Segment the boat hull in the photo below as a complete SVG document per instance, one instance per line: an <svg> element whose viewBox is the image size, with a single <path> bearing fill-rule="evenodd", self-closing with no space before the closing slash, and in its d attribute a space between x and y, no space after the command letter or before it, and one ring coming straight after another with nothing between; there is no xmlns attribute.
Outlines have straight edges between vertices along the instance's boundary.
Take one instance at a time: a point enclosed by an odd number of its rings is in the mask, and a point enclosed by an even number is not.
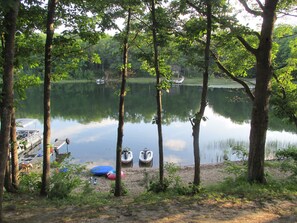
<svg viewBox="0 0 297 223"><path fill-rule="evenodd" d="M183 75L180 79L170 81L174 84L182 84L185 78L184 77Z"/></svg>
<svg viewBox="0 0 297 223"><path fill-rule="evenodd" d="M144 163L148 163L152 162L153 158L153 151L149 150L142 150L141 152L140 150L139 158L139 162Z"/></svg>
<svg viewBox="0 0 297 223"><path fill-rule="evenodd" d="M105 80L103 78L101 79L96 79L96 84L101 85L101 84L105 84Z"/></svg>
<svg viewBox="0 0 297 223"><path fill-rule="evenodd" d="M96 166L94 167L90 170L91 174L98 176L103 176L107 174L109 172L114 170L115 169L111 166Z"/></svg>
<svg viewBox="0 0 297 223"><path fill-rule="evenodd" d="M117 179L116 178L116 172L114 169L113 171L109 171L106 175L108 179L113 180ZM121 177L124 177L124 173L125 172L121 171Z"/></svg>
<svg viewBox="0 0 297 223"><path fill-rule="evenodd" d="M132 151L130 151L124 150L122 153L121 157L121 161L122 163L127 164L131 163L133 160L133 155Z"/></svg>
<svg viewBox="0 0 297 223"><path fill-rule="evenodd" d="M39 130L23 129L19 129L16 131L17 137L18 153L19 155L25 153L26 153L36 147L42 143L43 137L43 136Z"/></svg>

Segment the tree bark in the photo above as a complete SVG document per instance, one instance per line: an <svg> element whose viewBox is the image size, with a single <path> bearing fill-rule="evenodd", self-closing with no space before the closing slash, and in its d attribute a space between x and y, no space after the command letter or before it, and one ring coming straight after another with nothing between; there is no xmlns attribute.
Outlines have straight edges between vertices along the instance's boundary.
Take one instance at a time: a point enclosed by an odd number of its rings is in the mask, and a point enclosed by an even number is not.
<svg viewBox="0 0 297 223"><path fill-rule="evenodd" d="M119 107L119 113L118 134L117 139L116 160L116 175L115 192L114 194L116 197L121 196L121 162L122 146L123 138L124 116L124 103L126 92L126 79L128 75L128 40L130 28L131 10L129 7L128 12L128 17L127 21L126 32L123 43L123 61L122 76L121 89Z"/></svg>
<svg viewBox="0 0 297 223"><path fill-rule="evenodd" d="M203 84L202 91L201 95L200 108L198 112L195 116L195 118L193 124L193 139L194 155L195 169L194 176L194 180L193 184L196 186L200 186L200 145L199 147L200 139L200 125L204 115L205 109L207 105L208 80L209 72L209 64L210 52L211 30L211 4L208 0L206 4L207 6L207 35L205 48L204 59L204 65Z"/></svg>
<svg viewBox="0 0 297 223"><path fill-rule="evenodd" d="M266 0L263 9L263 21L261 31L259 46L255 55L256 57L256 74L255 97L253 102L251 122L248 167L248 178L249 182L265 183L264 171L265 149L266 134L268 126L268 116L269 102L271 90L271 79L273 72L271 62L272 34L276 17L276 8L278 1L276 0Z"/></svg>
<svg viewBox="0 0 297 223"><path fill-rule="evenodd" d="M16 135L15 116L15 110L16 109L12 108L11 119L10 142L10 144L9 153L11 154L11 158L8 158L6 168L5 177L5 181L4 185L7 192L15 193L18 186L18 167L18 157L17 148ZM17 175L16 173L17 170Z"/></svg>
<svg viewBox="0 0 297 223"><path fill-rule="evenodd" d="M12 184L14 188L15 189L17 190L19 186L19 167L18 152L18 148L16 131L15 112L15 108L13 108L13 110L11 120L11 164Z"/></svg>
<svg viewBox="0 0 297 223"><path fill-rule="evenodd" d="M45 55L45 62L44 85L44 125L43 148L43 167L42 184L40 193L42 197L48 195L48 191L50 172L50 149L51 131L50 114L51 108L50 104L51 82L51 76L52 54L52 45L54 33L54 21L55 11L58 0L48 0L48 9L46 31Z"/></svg>
<svg viewBox="0 0 297 223"><path fill-rule="evenodd" d="M154 64L156 75L156 92L157 112L157 118L156 123L157 121L158 135L159 156L159 181L161 186L163 186L164 182L164 169L163 146L162 125L162 94L160 85L161 81L161 74L159 68L159 59L157 33L157 24L155 12L155 0L152 0L151 3L152 26L153 37L154 57Z"/></svg>
<svg viewBox="0 0 297 223"><path fill-rule="evenodd" d="M7 163L9 147L10 136L11 120L11 115L13 107L13 71L14 55L15 39L16 25L18 13L19 5L20 4L19 0L15 0L17 1L12 1L12 3L5 13L4 20L4 26L5 30L4 37L5 41L4 46L4 52L3 79L2 96L1 119L0 147L0 222L3 222L3 211L2 207L3 199L3 193L5 173Z"/></svg>

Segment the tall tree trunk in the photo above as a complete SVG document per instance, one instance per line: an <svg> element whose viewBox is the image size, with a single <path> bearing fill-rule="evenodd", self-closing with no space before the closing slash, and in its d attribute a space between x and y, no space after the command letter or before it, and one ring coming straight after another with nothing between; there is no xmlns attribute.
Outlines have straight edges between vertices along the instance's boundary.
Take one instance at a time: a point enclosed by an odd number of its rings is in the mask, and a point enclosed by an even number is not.
<svg viewBox="0 0 297 223"><path fill-rule="evenodd" d="M114 195L118 197L119 196L121 195L121 160L122 146L123 138L124 116L124 103L126 92L126 80L128 73L128 41L130 26L131 12L131 8L129 8L128 11L128 17L127 21L126 32L123 43L123 60L122 77L121 90L120 94L119 111L118 135L117 138L116 160L116 178L115 191Z"/></svg>
<svg viewBox="0 0 297 223"><path fill-rule="evenodd" d="M15 39L16 25L18 13L19 5L20 4L19 0L11 1L12 3L5 13L4 22L4 26L5 30L4 37L5 42L4 46L4 50L3 81L2 96L1 119L0 147L0 222L3 222L3 211L2 207L3 201L3 193L5 173L7 163L9 147L10 136L11 120L11 115L13 107L13 71L14 55Z"/></svg>
<svg viewBox="0 0 297 223"><path fill-rule="evenodd" d="M19 168L18 151L17 136L16 131L16 127L15 112L15 108L13 108L13 110L11 120L11 162L12 170L12 183L14 188L17 189L18 189L19 185Z"/></svg>
<svg viewBox="0 0 297 223"><path fill-rule="evenodd" d="M10 147L9 151L11 155L11 158L8 158L6 169L5 178L5 183L4 183L6 191L10 192L15 193L18 186L18 157L17 148L16 133L15 114L15 110L13 106L11 116L11 121L10 140Z"/></svg>
<svg viewBox="0 0 297 223"><path fill-rule="evenodd" d="M48 0L48 9L46 30L45 56L45 62L44 85L44 125L43 148L43 166L42 185L40 194L45 197L48 193L48 189L50 173L50 144L51 136L50 113L50 104L51 82L51 76L52 54L52 45L54 33L54 20L55 10L58 0Z"/></svg>
<svg viewBox="0 0 297 223"><path fill-rule="evenodd" d="M208 0L207 3L207 36L205 48L204 63L204 68L205 70L203 76L203 84L202 91L201 95L200 108L198 112L195 116L195 118L192 124L193 126L193 139L194 155L195 169L194 176L194 180L193 184L196 186L200 186L200 145L199 147L200 141L200 127L201 121L204 115L205 109L207 105L208 80L209 72L209 64L210 52L211 30L211 4Z"/></svg>
<svg viewBox="0 0 297 223"><path fill-rule="evenodd" d="M159 55L158 50L157 29L157 24L155 12L155 0L152 0L151 3L152 24L153 39L154 53L154 64L156 75L156 87L157 115L157 121L156 119L158 130L158 136L159 156L159 177L160 185L163 186L164 176L164 171L163 150L163 146L162 125L162 95L160 83L161 83L161 76L159 68Z"/></svg>
<svg viewBox="0 0 297 223"><path fill-rule="evenodd" d="M7 192L8 192L12 193L16 191L13 187L12 181L11 168L11 160L8 158L6 166L5 175L4 186Z"/></svg>
<svg viewBox="0 0 297 223"><path fill-rule="evenodd" d="M268 117L269 101L271 88L270 83L273 72L271 62L272 34L276 17L276 8L278 1L276 0L266 0L263 9L263 20L259 46L256 53L256 74L255 97L253 104L251 121L249 154L248 165L248 180L251 182L265 183L264 171L265 149L266 134L268 126Z"/></svg>

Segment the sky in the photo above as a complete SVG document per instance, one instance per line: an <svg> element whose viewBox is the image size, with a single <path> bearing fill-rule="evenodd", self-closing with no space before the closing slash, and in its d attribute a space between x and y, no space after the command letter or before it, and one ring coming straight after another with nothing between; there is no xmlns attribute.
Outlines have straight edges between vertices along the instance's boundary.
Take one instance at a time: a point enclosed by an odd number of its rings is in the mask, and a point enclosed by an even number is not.
<svg viewBox="0 0 297 223"><path fill-rule="evenodd" d="M262 22L262 18L258 16L259 17L256 17L246 12L244 8L238 1L239 0L230 0L231 4L236 8L236 10L242 12L238 14L237 18L241 24L248 26L257 31L260 31ZM297 22L297 12L295 9L294 15L296 16L282 16L279 14L277 14L278 17L275 24L276 26L282 24L288 24L294 26L296 26ZM256 2L255 0L253 1Z"/></svg>

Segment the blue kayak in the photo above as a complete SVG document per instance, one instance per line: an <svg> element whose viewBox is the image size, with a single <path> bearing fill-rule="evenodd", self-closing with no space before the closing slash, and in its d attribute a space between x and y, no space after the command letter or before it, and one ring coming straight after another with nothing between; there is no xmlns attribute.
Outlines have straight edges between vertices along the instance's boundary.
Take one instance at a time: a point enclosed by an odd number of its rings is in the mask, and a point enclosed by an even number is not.
<svg viewBox="0 0 297 223"><path fill-rule="evenodd" d="M115 169L111 166L97 166L93 167L90 171L93 175L100 176L106 175L109 171L113 171Z"/></svg>

